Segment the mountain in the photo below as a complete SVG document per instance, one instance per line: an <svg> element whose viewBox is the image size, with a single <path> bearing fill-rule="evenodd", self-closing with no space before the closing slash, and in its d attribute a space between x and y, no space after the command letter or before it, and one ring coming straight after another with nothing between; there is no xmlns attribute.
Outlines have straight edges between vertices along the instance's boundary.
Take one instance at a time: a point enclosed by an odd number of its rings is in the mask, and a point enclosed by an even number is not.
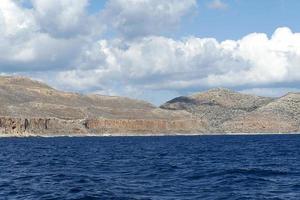
<svg viewBox="0 0 300 200"><path fill-rule="evenodd" d="M144 101L123 97L98 95L92 94L86 95L60 91L50 87L42 82L32 80L24 77L2 76L0 80L0 136L41 136L70 135L146 135L185 134L215 134L238 133L285 133L300 132L300 93L291 93L279 98L263 97L235 92L231 90L223 88L212 89L208 91L175 98L158 107Z"/></svg>

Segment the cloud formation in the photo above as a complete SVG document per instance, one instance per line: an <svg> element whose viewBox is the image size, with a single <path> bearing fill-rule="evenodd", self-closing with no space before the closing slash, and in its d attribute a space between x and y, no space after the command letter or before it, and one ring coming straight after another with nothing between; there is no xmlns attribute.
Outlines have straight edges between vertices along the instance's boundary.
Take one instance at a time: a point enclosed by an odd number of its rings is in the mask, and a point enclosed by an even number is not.
<svg viewBox="0 0 300 200"><path fill-rule="evenodd" d="M165 29L171 30L179 25L183 18L197 6L196 1L192 0L183 1L125 0L108 1L104 9L94 15L87 12L88 0L46 0L42 1L32 0L29 8L14 0L2 0L0 6L0 72L23 74L45 81L59 88L85 92L96 92L105 94L120 95L150 99L156 94L162 98L158 102L177 95L202 90L213 87L230 87L245 91L259 93L259 88L278 88L284 92L286 87L296 89L300 82L300 33L294 33L287 27L278 28L270 37L263 33L251 33L238 40L228 40L220 42L213 38L207 38L189 37L181 39L176 39L163 35ZM105 33L117 32L114 37L106 38Z"/></svg>
<svg viewBox="0 0 300 200"><path fill-rule="evenodd" d="M180 23L181 19L185 16L190 13L192 9L196 8L196 0L186 0L182 1L174 0L163 1L159 0L115 0L108 2L105 9L103 13L104 17L107 21L117 32L121 36L128 38L134 38L142 36L156 35L161 33L173 31Z"/></svg>
<svg viewBox="0 0 300 200"><path fill-rule="evenodd" d="M90 16L86 13L86 9L88 5L88 0L43 0L44 1L38 0L32 0L33 14L40 29L39 31L47 33L55 37L71 37L75 35L79 35L85 33L89 31L88 25L95 25L90 23Z"/></svg>
<svg viewBox="0 0 300 200"><path fill-rule="evenodd" d="M87 31L83 35L84 26L85 22L77 21L83 12L75 2L84 2L80 0L67 1L63 4L59 1L46 0L42 1L32 1L33 8L24 8L19 1L7 0L2 0L0 6L0 68L2 72L18 72L36 70L61 70L72 67L73 59L80 55L81 49L91 37ZM90 20L91 16L86 16L86 20ZM85 7L84 3L80 3L81 7ZM70 10L70 12L62 12L62 10ZM70 37L60 37L64 35Z"/></svg>
<svg viewBox="0 0 300 200"><path fill-rule="evenodd" d="M291 32L289 28L278 28L270 38L265 34L261 33L256 33L250 34L237 41L230 40L219 42L212 38L197 38L193 37L182 40L176 40L164 37L153 36L129 42L121 40L111 40L113 41L102 40L95 44L92 51L87 55L92 57L83 59L88 62L99 57L101 61L88 70L79 68L69 71L62 72L61 75L67 83L80 78L82 81L78 87L90 87L93 85L102 85L106 87L116 82L130 86L137 86L149 89L181 90L212 87L242 87L265 86L270 84L300 82L300 34ZM82 66L86 65L93 66L82 62Z"/></svg>

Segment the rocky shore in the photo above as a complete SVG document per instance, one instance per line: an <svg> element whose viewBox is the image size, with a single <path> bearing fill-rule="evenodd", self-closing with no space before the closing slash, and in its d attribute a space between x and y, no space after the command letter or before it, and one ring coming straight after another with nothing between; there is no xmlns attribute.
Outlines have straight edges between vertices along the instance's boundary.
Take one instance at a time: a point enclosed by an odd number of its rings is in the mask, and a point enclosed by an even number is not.
<svg viewBox="0 0 300 200"><path fill-rule="evenodd" d="M238 93L227 89L219 88L196 94L175 98L158 107L146 102L122 97L95 95L85 95L58 91L40 82L21 77L10 77L0 77L0 100L1 104L0 115L0 136L4 137L19 136L68 136L139 135L158 135L231 134L243 133L248 134L275 133L295 133L300 132L300 93L289 93L282 97L276 98L262 97Z"/></svg>

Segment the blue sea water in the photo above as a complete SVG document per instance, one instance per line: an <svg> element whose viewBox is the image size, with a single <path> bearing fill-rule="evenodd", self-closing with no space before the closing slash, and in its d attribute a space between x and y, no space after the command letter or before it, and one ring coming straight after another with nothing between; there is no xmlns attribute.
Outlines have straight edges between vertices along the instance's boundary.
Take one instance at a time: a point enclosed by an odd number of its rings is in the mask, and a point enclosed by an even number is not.
<svg viewBox="0 0 300 200"><path fill-rule="evenodd" d="M158 200L189 199L193 200L204 199L277 199L300 199L300 135L266 135L264 136L202 136L180 137L115 137L49 138L6 138L0 139L0 199L58 199L153 199Z"/></svg>

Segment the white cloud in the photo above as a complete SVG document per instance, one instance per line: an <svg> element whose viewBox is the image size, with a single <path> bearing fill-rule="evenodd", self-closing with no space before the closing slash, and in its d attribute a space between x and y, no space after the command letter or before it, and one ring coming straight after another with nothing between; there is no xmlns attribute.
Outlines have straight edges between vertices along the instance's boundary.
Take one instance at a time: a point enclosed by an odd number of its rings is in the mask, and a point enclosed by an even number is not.
<svg viewBox="0 0 300 200"><path fill-rule="evenodd" d="M104 55L99 57L99 55L94 56L90 53L97 51L92 49L97 47L97 42L108 25L113 21L116 25L116 29L127 29L130 23L142 21L142 23L130 28L130 32L149 34L148 30L166 28L177 25L182 17L186 14L188 10L196 4L195 0L189 0L182 2L173 0L164 2L141 0L126 0L108 1L106 8L99 13L93 14L88 13L87 8L89 0L26 0L22 1L14 0L2 0L0 6L0 70L8 72L18 72L34 70L62 70L78 67L82 69L98 64L106 59ZM24 4L31 4L31 6L24 7ZM156 17L150 17L152 13ZM125 19L125 24L121 25L123 23Z"/></svg>
<svg viewBox="0 0 300 200"><path fill-rule="evenodd" d="M220 0L211 0L213 1L209 2L207 6L209 7L207 8L219 10L223 10L228 8L228 5L222 1Z"/></svg>
<svg viewBox="0 0 300 200"><path fill-rule="evenodd" d="M185 15L190 14L192 9L197 6L196 0L183 0L185 1L171 0L164 1L158 0L116 0L112 1L109 1L103 14L104 14L105 18L113 27L120 35L129 38L134 38L140 36L154 35L158 35L162 33L173 31L179 24L181 20Z"/></svg>
<svg viewBox="0 0 300 200"><path fill-rule="evenodd" d="M118 88L125 86L138 88L141 90L160 90L189 91L212 87L263 87L274 84L287 84L300 81L300 34L291 32L289 28L279 28L274 33L270 39L265 34L257 33L250 34L237 41L229 41L218 42L212 38L189 38L182 40L176 40L164 37L151 36L128 42L121 40L102 40L95 44L85 56L88 56L80 66L93 66L87 70L80 67L70 71L65 71L60 73L60 80L65 84L71 83L70 86L76 83L76 88L89 88L97 85L103 88ZM95 60L95 58L100 58L101 62L96 62L89 65L90 60Z"/></svg>
<svg viewBox="0 0 300 200"><path fill-rule="evenodd" d="M12 38L16 37L19 35L25 36L30 32L38 28L35 21L33 14L31 10L19 7L14 1L8 0L2 0L0 6L0 34L7 37Z"/></svg>
<svg viewBox="0 0 300 200"><path fill-rule="evenodd" d="M272 83L278 83L300 81L300 33L292 33L290 29L286 28L278 28L274 33L270 39L264 34L250 34L240 40L235 42L236 46L231 53L232 55L241 57L243 61L242 66L248 63L249 67L221 74L212 74L207 77L206 81L212 85L226 85L230 86L241 85L266 85Z"/></svg>
<svg viewBox="0 0 300 200"><path fill-rule="evenodd" d="M2 0L0 6L0 70L8 72L17 72L37 70L63 70L74 66L77 58L88 43L100 37L93 37L95 33L101 34L100 24L95 21L96 16L86 14L86 7L89 1L83 0L67 0L63 1L53 0L46 0L40 1L32 0L32 7L27 8L22 6L22 2L10 0Z"/></svg>
<svg viewBox="0 0 300 200"><path fill-rule="evenodd" d="M100 24L95 23L97 22L96 16L89 15L87 12L88 0L40 0L31 0L33 5L34 13L36 19L42 32L45 32L56 37L70 37L79 35L84 34L89 34L93 31L98 32L98 35L102 31Z"/></svg>

